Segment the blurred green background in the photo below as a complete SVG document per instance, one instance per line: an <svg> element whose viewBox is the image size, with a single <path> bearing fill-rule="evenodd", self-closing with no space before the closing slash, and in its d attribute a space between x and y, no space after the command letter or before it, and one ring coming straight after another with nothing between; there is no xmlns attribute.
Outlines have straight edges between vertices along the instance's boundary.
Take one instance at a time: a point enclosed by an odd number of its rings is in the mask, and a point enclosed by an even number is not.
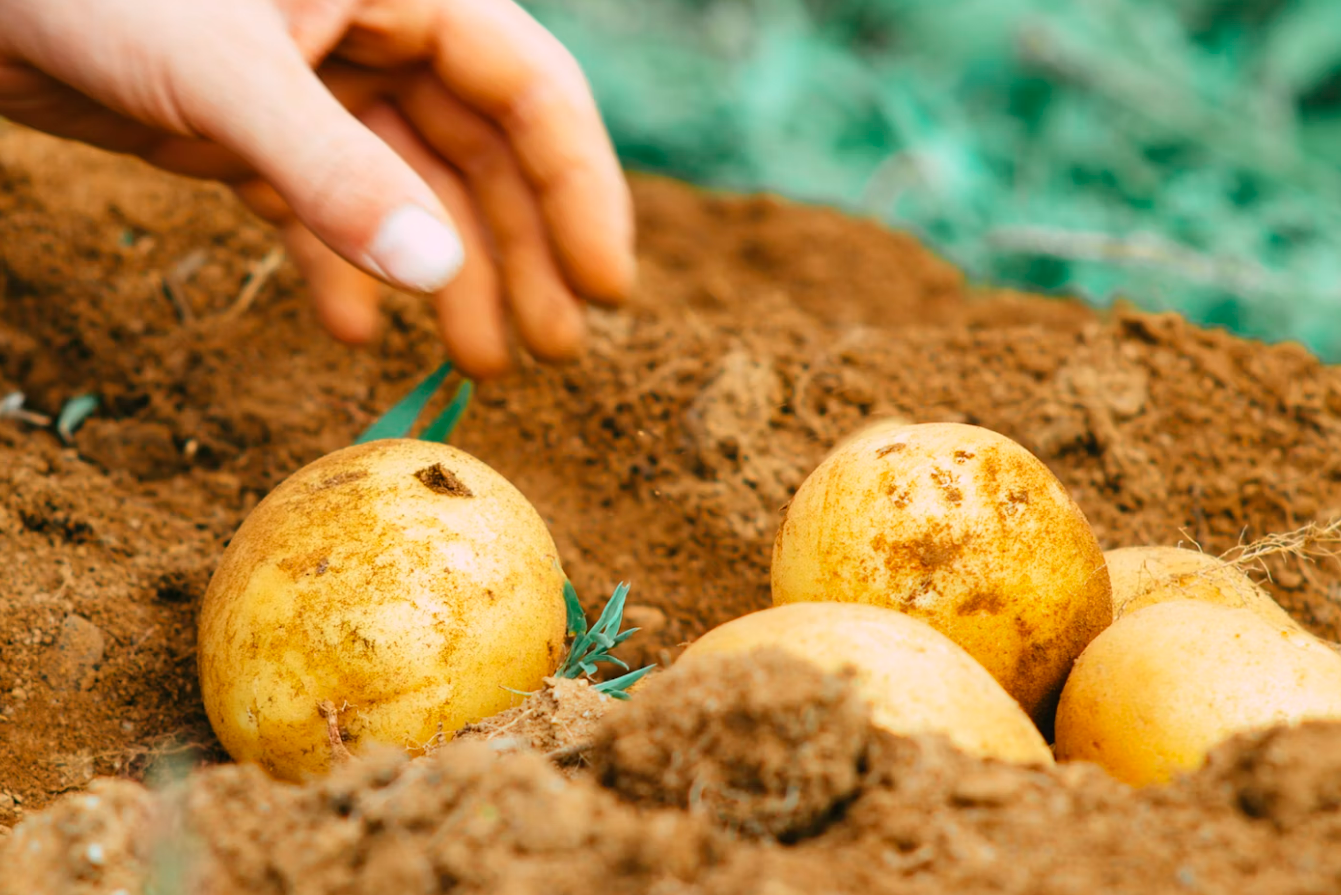
<svg viewBox="0 0 1341 895"><path fill-rule="evenodd" d="M917 234L978 281L1082 297L1100 307L1120 298L1264 340L1298 340L1331 362L1341 357L1341 0L656 0L523 0L525 6L564 41L584 65L626 164L714 187L777 193L872 215Z"/></svg>

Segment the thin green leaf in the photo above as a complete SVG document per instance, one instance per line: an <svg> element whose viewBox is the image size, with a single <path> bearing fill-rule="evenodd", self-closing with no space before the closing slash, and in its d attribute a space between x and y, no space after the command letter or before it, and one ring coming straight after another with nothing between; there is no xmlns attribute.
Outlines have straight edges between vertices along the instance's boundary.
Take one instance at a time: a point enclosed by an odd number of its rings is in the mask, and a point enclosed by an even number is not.
<svg viewBox="0 0 1341 895"><path fill-rule="evenodd" d="M636 629L621 633L619 629L629 589L627 583L620 583L603 609L595 625L588 629L576 592L570 581L565 580L564 593L568 619L568 633L574 637L567 657L556 673L556 677L571 678L593 675L598 669L598 665L603 662L625 669L629 667L624 661L610 654L610 650L626 640Z"/></svg>
<svg viewBox="0 0 1341 895"><path fill-rule="evenodd" d="M630 698L627 689L653 670L656 666L650 665L616 678L597 684L592 688L596 691L619 699L626 700Z"/></svg>
<svg viewBox="0 0 1341 895"><path fill-rule="evenodd" d="M414 390L390 409L361 435L354 442L360 444L381 439L406 437L424 408L453 369L451 362L446 362L417 385Z"/></svg>
<svg viewBox="0 0 1341 895"><path fill-rule="evenodd" d="M74 430L98 408L100 402L96 395L84 394L73 398L66 402L59 413L56 425L56 429L62 440L68 443L72 441Z"/></svg>
<svg viewBox="0 0 1341 895"><path fill-rule="evenodd" d="M424 440L444 442L449 438L467 409L473 394L474 387L472 380L465 380L459 385L451 402L425 429L420 438Z"/></svg>
<svg viewBox="0 0 1341 895"><path fill-rule="evenodd" d="M564 595L567 617L567 634L578 639L583 638L586 632L586 619L579 599L571 582L565 578L564 589Z"/></svg>
<svg viewBox="0 0 1341 895"><path fill-rule="evenodd" d="M606 632L613 628L617 631L622 619L622 615L630 588L627 583L621 583L617 587L601 613L593 630L599 633L601 637L609 637Z"/></svg>

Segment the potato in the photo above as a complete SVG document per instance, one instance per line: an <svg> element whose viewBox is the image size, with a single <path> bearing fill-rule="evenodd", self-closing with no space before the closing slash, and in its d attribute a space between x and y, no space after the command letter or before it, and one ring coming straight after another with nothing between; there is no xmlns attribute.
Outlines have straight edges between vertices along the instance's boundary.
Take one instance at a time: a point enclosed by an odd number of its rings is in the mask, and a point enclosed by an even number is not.
<svg viewBox="0 0 1341 895"><path fill-rule="evenodd" d="M1092 642L1074 666L1061 698L1056 722L1056 753L1062 761L1088 760L1105 768L1113 776L1136 786L1169 781L1176 773L1198 769L1209 750L1235 734L1310 719L1341 719L1341 656L1311 634L1268 622L1254 610L1192 600L1161 602L1126 614Z"/></svg>
<svg viewBox="0 0 1341 895"><path fill-rule="evenodd" d="M1178 599L1190 599L1252 610L1271 623L1302 630L1301 626L1266 592L1241 571L1223 560L1199 551L1167 546L1136 546L1109 550L1104 553L1111 581L1114 620L1146 606Z"/></svg>
<svg viewBox="0 0 1341 895"><path fill-rule="evenodd" d="M804 481L787 509L773 549L772 592L775 606L802 601L847 601L894 608L923 620L961 646L990 672L1048 734L1057 699L1073 660L1111 620L1109 582L1101 550L1082 512L1048 468L1019 444L988 429L960 424L881 424L844 441Z"/></svg>
<svg viewBox="0 0 1341 895"><path fill-rule="evenodd" d="M339 710L347 747L354 754L374 743L413 746L427 742L440 727L446 734L516 704L520 697L508 690L537 690L563 659L566 629L563 575L552 538L539 514L514 486L482 462L453 447L427 441L392 439L344 448L301 469L274 489L250 514L228 546L202 603L198 643L201 690L207 714L222 745L238 761L257 762L280 779L296 780L329 769L328 729L317 706L327 700Z"/></svg>
<svg viewBox="0 0 1341 895"><path fill-rule="evenodd" d="M766 609L732 620L708 632L686 649L677 662L690 663L705 655L748 652L763 647L777 647L810 662L828 673L852 668L859 692L871 706L873 724L899 735L941 734L961 750L977 756L1027 764L1053 764L1052 751L1022 709L983 668L958 646L926 624L905 614L874 606L831 602L801 603Z"/></svg>

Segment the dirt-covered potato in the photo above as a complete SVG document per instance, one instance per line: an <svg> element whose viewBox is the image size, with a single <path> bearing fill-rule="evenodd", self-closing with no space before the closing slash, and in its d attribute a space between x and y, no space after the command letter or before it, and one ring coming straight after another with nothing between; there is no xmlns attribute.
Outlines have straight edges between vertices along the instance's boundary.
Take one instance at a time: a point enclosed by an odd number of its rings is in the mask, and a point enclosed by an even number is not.
<svg viewBox="0 0 1341 895"><path fill-rule="evenodd" d="M941 734L967 754L1027 764L1053 764L1052 751L1016 701L965 651L925 623L902 613L867 605L827 602L794 604L766 609L732 620L708 632L686 649L676 664L689 666L703 656L745 653L770 646L811 662L824 672L854 671L857 691L869 702L873 724L900 735Z"/></svg>
<svg viewBox="0 0 1341 895"><path fill-rule="evenodd" d="M1309 633L1268 622L1253 610L1193 600L1178 600L1154 604L1126 614L1092 642L1077 662L1064 689L1057 714L1056 747L1059 760L1094 762L1133 786L1165 782L1178 773L1198 769L1210 749L1238 733L1311 719L1341 719L1341 656Z"/></svg>
<svg viewBox="0 0 1341 895"><path fill-rule="evenodd" d="M1217 557L1194 550L1167 546L1135 546L1109 550L1104 553L1111 581L1114 619L1156 603L1187 599L1252 610L1271 623L1302 629L1294 619L1264 590L1239 569Z"/></svg>
<svg viewBox="0 0 1341 895"><path fill-rule="evenodd" d="M255 508L230 542L202 603L198 649L202 695L210 721L224 747L236 760L258 762L278 778L293 779L327 770L332 755L328 708L336 709L345 747L354 753L374 743L411 747L512 706L521 698L511 690L536 690L562 660L566 625L562 575L552 537L535 509L514 486L484 463L453 447L420 440L385 440L346 448L313 462L284 481Z"/></svg>
<svg viewBox="0 0 1341 895"><path fill-rule="evenodd" d="M1045 733L1050 732L1056 701L1073 660L1111 620L1109 582L1101 550L1085 516L1050 470L1017 442L987 429L963 424L894 424L878 424L840 444L804 482L789 506L775 542L772 567L772 597L777 606L802 601L845 601L894 608L925 621L972 654L1020 703Z"/></svg>

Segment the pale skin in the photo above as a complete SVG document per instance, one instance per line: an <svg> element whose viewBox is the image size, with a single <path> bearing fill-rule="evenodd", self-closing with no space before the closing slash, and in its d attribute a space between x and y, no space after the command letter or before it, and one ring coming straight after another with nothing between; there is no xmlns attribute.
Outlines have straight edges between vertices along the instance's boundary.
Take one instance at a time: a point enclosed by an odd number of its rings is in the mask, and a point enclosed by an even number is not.
<svg viewBox="0 0 1341 895"><path fill-rule="evenodd" d="M634 281L633 224L629 191L585 78L568 51L510 0L0 0L0 116L42 131L132 155L175 173L227 182L248 207L280 229L290 255L306 278L320 321L335 338L357 345L375 337L382 282L425 296L433 303L447 352L464 372L480 379L500 376L512 368L518 344L543 361L576 357L584 339L583 302L616 305L626 298Z"/></svg>

